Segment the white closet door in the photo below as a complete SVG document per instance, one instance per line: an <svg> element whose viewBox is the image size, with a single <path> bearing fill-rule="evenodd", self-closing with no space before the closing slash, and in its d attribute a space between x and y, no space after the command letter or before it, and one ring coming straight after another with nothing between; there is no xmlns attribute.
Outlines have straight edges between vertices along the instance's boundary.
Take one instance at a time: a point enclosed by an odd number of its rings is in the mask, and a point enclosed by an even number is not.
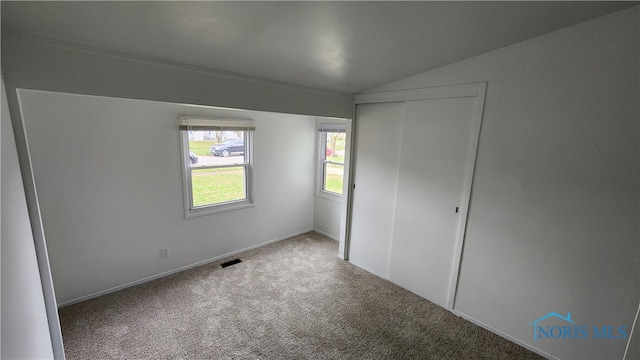
<svg viewBox="0 0 640 360"><path fill-rule="evenodd" d="M465 221L455 207L467 206L463 202L466 171L474 153L468 150L472 145L474 110L477 97L407 101L404 106L404 119L394 227L391 254L389 280L443 307L447 307L452 270L455 263L454 254L460 221Z"/></svg>
<svg viewBox="0 0 640 360"><path fill-rule="evenodd" d="M349 261L362 268L380 277L388 279L389 271L389 260L394 218L400 153L401 135L404 110L404 102L391 103L367 104L357 105L357 129L355 145L356 148L354 182L356 186L353 195L349 256Z"/></svg>

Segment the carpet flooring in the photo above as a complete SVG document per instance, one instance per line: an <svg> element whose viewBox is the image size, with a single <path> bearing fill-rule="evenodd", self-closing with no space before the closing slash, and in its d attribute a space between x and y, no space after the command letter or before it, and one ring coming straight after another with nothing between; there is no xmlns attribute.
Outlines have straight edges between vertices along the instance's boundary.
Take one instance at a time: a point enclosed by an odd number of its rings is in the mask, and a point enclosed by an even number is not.
<svg viewBox="0 0 640 360"><path fill-rule="evenodd" d="M67 359L542 359L538 355L469 322L401 288L337 258L338 243L314 232L310 232L225 259L60 309L60 318ZM218 265L238 257L242 262L223 268Z"/></svg>

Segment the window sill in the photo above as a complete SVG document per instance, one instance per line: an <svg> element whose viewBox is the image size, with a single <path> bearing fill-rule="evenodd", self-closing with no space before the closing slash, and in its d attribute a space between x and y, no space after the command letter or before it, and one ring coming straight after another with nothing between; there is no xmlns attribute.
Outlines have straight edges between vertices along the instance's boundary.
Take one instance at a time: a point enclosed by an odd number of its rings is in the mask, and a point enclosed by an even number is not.
<svg viewBox="0 0 640 360"><path fill-rule="evenodd" d="M324 199L336 202L342 202L343 197L344 196L340 194L336 194L320 190L316 192L316 196Z"/></svg>
<svg viewBox="0 0 640 360"><path fill-rule="evenodd" d="M200 208L192 210L188 210L185 214L185 219L187 219L215 214L220 213L255 207L253 203L248 200L241 201L232 203Z"/></svg>

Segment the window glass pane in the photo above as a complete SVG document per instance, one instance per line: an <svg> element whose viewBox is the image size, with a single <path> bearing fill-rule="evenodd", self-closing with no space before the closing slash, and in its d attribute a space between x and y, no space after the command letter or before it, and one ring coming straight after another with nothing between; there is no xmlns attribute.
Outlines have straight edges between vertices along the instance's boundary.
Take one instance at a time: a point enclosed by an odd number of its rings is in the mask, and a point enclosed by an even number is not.
<svg viewBox="0 0 640 360"><path fill-rule="evenodd" d="M339 194L343 194L343 184L344 166L342 165L324 163L323 174L323 190Z"/></svg>
<svg viewBox="0 0 640 360"><path fill-rule="evenodd" d="M191 167L214 166L242 164L247 163L246 158L245 131L189 131L189 158Z"/></svg>
<svg viewBox="0 0 640 360"><path fill-rule="evenodd" d="M233 167L209 169L192 169L191 174L193 206L198 207L215 204L246 199L245 169L244 165L239 167Z"/></svg>
<svg viewBox="0 0 640 360"><path fill-rule="evenodd" d="M325 153L325 159L328 161L340 163L344 163L345 145L346 133L330 133L325 133L326 140Z"/></svg>

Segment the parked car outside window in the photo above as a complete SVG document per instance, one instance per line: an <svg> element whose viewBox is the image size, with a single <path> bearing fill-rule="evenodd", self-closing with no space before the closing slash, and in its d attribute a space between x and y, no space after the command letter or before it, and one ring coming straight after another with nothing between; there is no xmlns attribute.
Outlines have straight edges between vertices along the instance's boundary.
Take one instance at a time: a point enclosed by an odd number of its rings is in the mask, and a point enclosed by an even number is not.
<svg viewBox="0 0 640 360"><path fill-rule="evenodd" d="M197 164L198 162L198 158L194 152L189 152L190 163L193 164Z"/></svg>
<svg viewBox="0 0 640 360"><path fill-rule="evenodd" d="M238 139L234 139L226 141L220 144L215 145L210 148L210 153L215 156L227 157L232 154L244 154L245 150L244 145L244 141L243 137Z"/></svg>

